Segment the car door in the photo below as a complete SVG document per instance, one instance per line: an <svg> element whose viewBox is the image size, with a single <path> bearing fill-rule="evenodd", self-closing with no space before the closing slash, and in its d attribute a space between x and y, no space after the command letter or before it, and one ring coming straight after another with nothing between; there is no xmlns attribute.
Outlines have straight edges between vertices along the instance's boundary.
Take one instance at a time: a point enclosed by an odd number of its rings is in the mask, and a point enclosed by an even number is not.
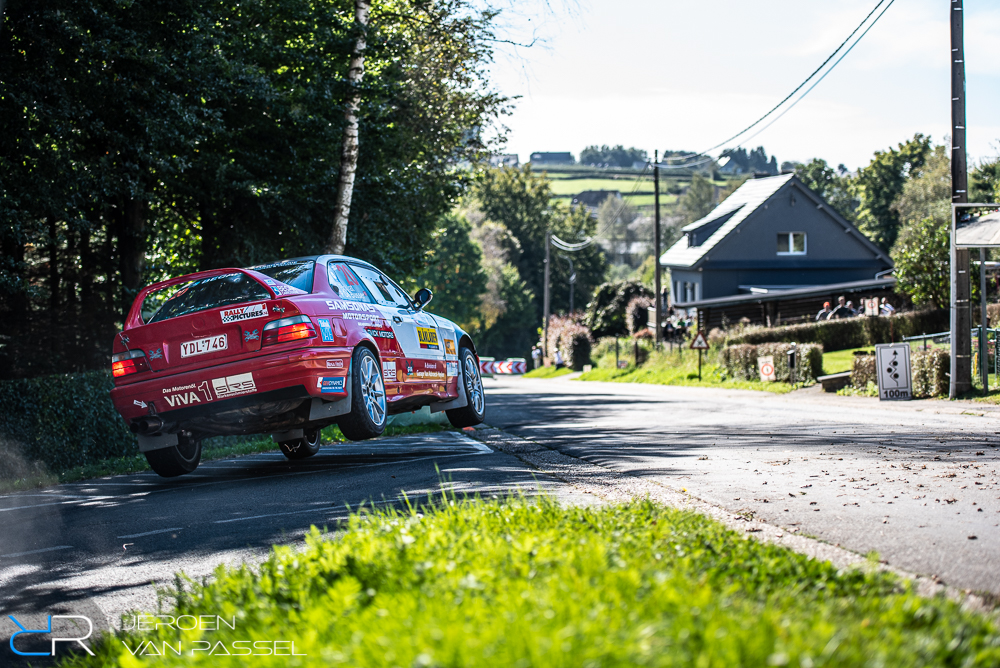
<svg viewBox="0 0 1000 668"><path fill-rule="evenodd" d="M413 308L410 297L383 273L368 267L353 265L352 267L375 298L378 307L391 327L402 350L403 356L397 365L397 380L418 389L438 393L445 391L446 375L443 345L434 318Z"/></svg>

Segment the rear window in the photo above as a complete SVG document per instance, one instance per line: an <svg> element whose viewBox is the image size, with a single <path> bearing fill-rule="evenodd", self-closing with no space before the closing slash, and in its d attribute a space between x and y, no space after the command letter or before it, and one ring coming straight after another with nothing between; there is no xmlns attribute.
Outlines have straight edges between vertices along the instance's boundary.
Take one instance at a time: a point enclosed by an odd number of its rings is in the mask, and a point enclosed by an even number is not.
<svg viewBox="0 0 1000 668"><path fill-rule="evenodd" d="M289 260L256 266L249 268L282 283L307 293L311 293L313 289L313 281L315 261L311 260ZM275 290L280 295L282 291Z"/></svg>
<svg viewBox="0 0 1000 668"><path fill-rule="evenodd" d="M264 286L242 272L215 276L172 287L149 295L143 306L143 315L147 324L158 322L208 309L255 301L271 299L271 295ZM146 319L147 313L152 315Z"/></svg>

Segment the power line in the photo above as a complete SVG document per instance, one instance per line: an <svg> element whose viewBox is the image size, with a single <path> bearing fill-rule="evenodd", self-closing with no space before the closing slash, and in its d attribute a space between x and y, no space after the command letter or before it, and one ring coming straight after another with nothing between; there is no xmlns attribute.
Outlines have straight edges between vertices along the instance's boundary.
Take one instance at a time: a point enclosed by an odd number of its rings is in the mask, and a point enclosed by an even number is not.
<svg viewBox="0 0 1000 668"><path fill-rule="evenodd" d="M868 21L886 0L880 0L863 20L833 52L801 83L779 103L754 122L733 136L701 152L688 156L694 158L706 155L706 159L695 163L688 163L680 165L661 165L661 168L674 169L688 168L709 162L713 159L708 153L738 138L759 124L770 116L790 99L821 71ZM874 25L895 0L890 0L888 5L883 10L854 43L845 52L792 106L808 94L829 72L833 70ZM781 115L787 112L786 109Z"/></svg>
<svg viewBox="0 0 1000 668"><path fill-rule="evenodd" d="M821 82L836 66L854 48L889 8L893 4L895 0L890 0L889 3L878 16L858 38L841 56L817 81L789 106L762 128L749 137L743 141L749 141L763 132L784 115L793 108Z"/></svg>

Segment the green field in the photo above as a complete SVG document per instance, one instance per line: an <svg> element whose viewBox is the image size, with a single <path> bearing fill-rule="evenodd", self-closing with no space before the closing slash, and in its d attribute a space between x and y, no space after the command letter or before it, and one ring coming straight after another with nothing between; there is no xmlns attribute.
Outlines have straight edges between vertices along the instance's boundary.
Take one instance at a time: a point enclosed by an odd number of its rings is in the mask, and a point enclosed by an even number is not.
<svg viewBox="0 0 1000 668"><path fill-rule="evenodd" d="M78 655L61 661L61 666L137 668L141 666L456 666L665 666L757 667L762 666L1000 666L1000 638L995 621L945 598L922 598L894 575L877 571L878 556L872 553L864 569L841 569L782 547L758 542L707 517L646 502L570 508L545 497L480 501L444 497L430 504L398 511L383 509L353 514L343 533L327 536L314 528L303 546L279 546L261 566L220 567L204 582L179 579L165 609L141 612L167 615L152 621L210 620L207 630L178 630L172 623L156 624L156 631L107 633L93 646L96 656Z"/></svg>

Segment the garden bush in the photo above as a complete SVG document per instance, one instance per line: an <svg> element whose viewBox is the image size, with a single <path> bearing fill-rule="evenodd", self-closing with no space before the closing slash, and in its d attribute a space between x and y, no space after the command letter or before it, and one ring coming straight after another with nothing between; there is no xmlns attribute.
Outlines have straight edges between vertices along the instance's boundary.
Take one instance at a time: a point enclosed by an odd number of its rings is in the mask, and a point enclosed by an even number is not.
<svg viewBox="0 0 1000 668"><path fill-rule="evenodd" d="M605 283L597 288L591 301L588 305L584 323L592 333L594 337L619 336L626 336L630 333L626 321L626 313L628 306L634 298L642 296L652 299L652 292L641 284L636 282L626 281L625 282Z"/></svg>
<svg viewBox="0 0 1000 668"><path fill-rule="evenodd" d="M911 350L910 358L911 362L912 396L916 398L922 398L948 395L949 388L950 352L942 349ZM853 361L851 383L856 388L863 391L870 383L877 386L877 374L876 355L856 355Z"/></svg>
<svg viewBox="0 0 1000 668"><path fill-rule="evenodd" d="M761 345L743 344L726 346L721 352L721 364L724 368L728 377L738 380L760 380L756 358L766 356L773 356L776 379L781 382L791 382L791 374L786 355L793 345L785 343L766 343ZM814 344L800 344L796 346L798 350L798 361L795 380L801 383L813 382L822 372L822 364L823 346Z"/></svg>
<svg viewBox="0 0 1000 668"><path fill-rule="evenodd" d="M627 329L630 336L635 336L636 333L648 328L649 316L648 309L655 305L654 299L644 295L640 295L631 299L627 305L625 317Z"/></svg>
<svg viewBox="0 0 1000 668"><path fill-rule="evenodd" d="M757 327L740 329L736 334L727 338L727 344L759 344L771 342L792 342L821 344L826 352L900 341L902 337L936 333L948 330L950 326L948 309L912 312L885 317L860 317L771 328Z"/></svg>
<svg viewBox="0 0 1000 668"><path fill-rule="evenodd" d="M135 455L138 451L135 437L115 410L110 398L113 381L109 370L45 376L29 379L0 381L0 435L21 444L25 459L42 462L51 470L63 470L100 460Z"/></svg>
<svg viewBox="0 0 1000 668"><path fill-rule="evenodd" d="M582 370L584 365L590 363L592 343L590 330L571 317L552 316L549 322L548 340L546 344L546 357L554 359L557 348L562 354L566 365L577 371Z"/></svg>

